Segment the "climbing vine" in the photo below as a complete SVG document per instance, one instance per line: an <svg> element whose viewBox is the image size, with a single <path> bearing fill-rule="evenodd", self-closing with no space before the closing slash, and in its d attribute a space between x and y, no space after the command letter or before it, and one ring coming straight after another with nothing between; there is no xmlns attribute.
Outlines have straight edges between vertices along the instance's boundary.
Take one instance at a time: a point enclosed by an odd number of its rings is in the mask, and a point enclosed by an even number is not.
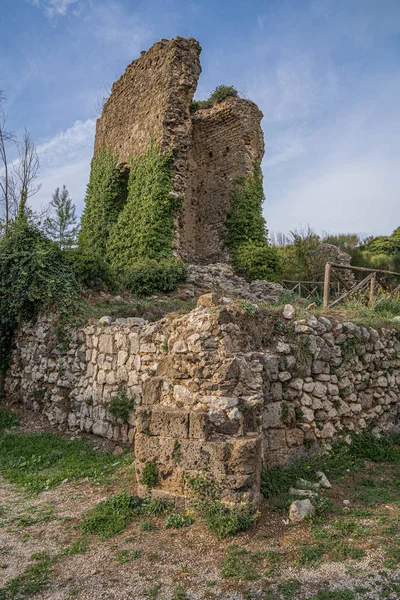
<svg viewBox="0 0 400 600"><path fill-rule="evenodd" d="M174 217L180 205L180 200L172 194L173 160L171 155L163 155L157 147L150 145L142 156L133 156L130 165L130 172L128 184L128 195L126 203L111 231L107 246L107 254L113 267L120 272L128 272L136 261L147 259L163 259L172 257L174 230Z"/></svg>
<svg viewBox="0 0 400 600"><path fill-rule="evenodd" d="M118 158L108 150L102 149L95 153L91 163L91 172L85 200L85 207L82 217L79 238L79 247L81 251L104 256L107 242L110 232L125 204L127 195L127 169L118 163Z"/></svg>
<svg viewBox="0 0 400 600"><path fill-rule="evenodd" d="M265 279L274 281L279 278L281 268L279 258L275 249L268 244L268 232L262 212L262 206L264 198L261 167L259 163L255 162L253 168L253 172L247 176L239 179L232 193L230 208L228 212L224 240L225 245L229 251L235 268L249 279Z"/></svg>

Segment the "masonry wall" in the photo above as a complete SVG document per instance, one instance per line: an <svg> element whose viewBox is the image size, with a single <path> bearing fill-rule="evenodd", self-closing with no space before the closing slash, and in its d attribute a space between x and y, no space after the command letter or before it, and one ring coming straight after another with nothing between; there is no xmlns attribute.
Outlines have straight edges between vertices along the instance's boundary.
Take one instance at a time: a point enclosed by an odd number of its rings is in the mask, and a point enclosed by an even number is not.
<svg viewBox="0 0 400 600"><path fill-rule="evenodd" d="M138 59L129 64L121 78L113 84L112 92L96 125L95 149L104 148L111 150L118 155L122 163L129 164L130 157L135 153L142 154L151 142L159 146L162 152L172 152L175 162L174 192L184 195L185 190L187 154L191 143L192 124L189 109L201 70L199 59L201 48L197 40L177 37L171 40L162 40L154 45Z"/></svg>
<svg viewBox="0 0 400 600"><path fill-rule="evenodd" d="M377 430L399 428L400 344L396 330L384 329L380 332L350 323L333 322L324 317L307 316L305 320L285 320L283 316L262 311L252 315L237 303L222 305L213 294L200 297L196 310L183 316L171 315L155 323L147 323L140 319L121 319L112 324L96 323L78 331L70 330L68 345L58 346L53 336L51 319L42 316L35 325L27 326L15 339L11 367L6 376L6 393L32 409L43 412L51 421L71 430L82 429L116 440L134 444L136 472L139 493L146 493L140 480L146 462L155 461L161 480L153 493L180 497L185 494L184 473L210 472L219 480L226 498L234 499L246 493L258 501L262 465L284 464L312 448L371 426ZM136 407L126 423L116 419L107 410L111 395L123 387L136 401Z"/></svg>
<svg viewBox="0 0 400 600"><path fill-rule="evenodd" d="M173 193L181 197L183 202L175 224L174 252L186 260L198 263L217 262L228 258L222 247L221 235L226 219L233 187L238 178L247 175L251 170L255 159L260 163L264 152L263 134L260 124L262 113L253 102L236 97L230 97L212 107L191 113L191 105L201 70L199 58L201 49L197 40L178 37L172 40L161 40L129 65L120 79L114 83L111 94L96 125L95 152L102 147L111 150L127 165L133 153L142 154L151 142L159 146L162 152L171 152L174 158Z"/></svg>
<svg viewBox="0 0 400 600"><path fill-rule="evenodd" d="M263 114L253 102L235 97L229 97L222 102L217 103L211 108L196 111L192 116L193 126L192 142L188 158L188 178L186 195L179 222L179 230L181 254L185 259L195 262L211 263L224 260L225 256L221 247L221 235L224 230L232 192L238 178L245 176L252 172L254 161L261 162L264 152L264 143L262 130L260 124Z"/></svg>

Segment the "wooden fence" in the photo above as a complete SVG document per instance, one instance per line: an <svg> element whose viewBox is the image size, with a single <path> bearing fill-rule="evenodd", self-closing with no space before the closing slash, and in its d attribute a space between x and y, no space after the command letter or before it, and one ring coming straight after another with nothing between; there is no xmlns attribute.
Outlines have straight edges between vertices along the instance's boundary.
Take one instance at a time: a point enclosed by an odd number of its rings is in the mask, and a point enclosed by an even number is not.
<svg viewBox="0 0 400 600"><path fill-rule="evenodd" d="M400 273L382 270L376 270L362 267L346 266L333 263L327 263L325 267L325 272L323 292L323 308L325 309L333 307L352 295L357 295L368 290L368 302L371 306L375 301L378 292L381 288L385 290L386 296L391 296L400 291L400 284L391 284L386 281L388 278L400 277ZM350 281L337 272L341 270L350 271L366 275L363 279L356 281ZM337 294L333 302L330 302L331 291L332 287L332 276L341 287L341 293Z"/></svg>

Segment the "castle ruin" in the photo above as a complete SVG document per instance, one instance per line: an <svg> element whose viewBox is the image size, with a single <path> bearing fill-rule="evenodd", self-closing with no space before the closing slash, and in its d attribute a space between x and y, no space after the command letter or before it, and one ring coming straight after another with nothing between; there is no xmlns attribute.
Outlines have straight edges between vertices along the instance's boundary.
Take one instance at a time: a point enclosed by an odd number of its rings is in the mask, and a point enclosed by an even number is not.
<svg viewBox="0 0 400 600"><path fill-rule="evenodd" d="M96 125L95 151L104 148L116 154L122 163L128 164L130 156L143 153L150 143L157 145L163 153L171 152L174 158L173 193L184 198L175 226L175 253L185 260L196 263L210 263L227 259L220 243L233 188L237 179L249 173L255 161L260 162L264 152L263 133L260 124L263 114L253 102L232 95L210 107L191 112L191 105L201 71L200 60L201 46L194 38L177 38L170 40L161 40L131 63L118 81L114 83L111 94Z"/></svg>

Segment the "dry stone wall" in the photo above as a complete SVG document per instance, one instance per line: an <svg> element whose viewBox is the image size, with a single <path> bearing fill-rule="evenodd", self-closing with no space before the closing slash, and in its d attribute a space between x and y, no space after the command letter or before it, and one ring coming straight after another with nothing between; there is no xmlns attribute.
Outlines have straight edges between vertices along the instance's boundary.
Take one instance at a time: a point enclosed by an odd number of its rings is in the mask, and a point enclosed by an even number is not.
<svg viewBox="0 0 400 600"><path fill-rule="evenodd" d="M170 315L152 324L136 318L112 320L106 318L79 330L70 330L67 344L60 346L55 343L52 320L44 316L20 332L15 340L12 363L6 378L6 394L47 415L50 420L72 430L79 429L133 444L136 458L136 474L139 493L147 492L142 483L143 468L151 461L158 467L159 482L153 494L185 496L185 474L210 473L220 482L225 499L235 499L244 493L258 501L262 465L284 464L310 449L371 426L376 430L393 430L399 426L400 344L396 329L374 329L313 316L298 320L293 309L282 311L249 310L249 304L220 299L213 293L199 298L197 309L185 315ZM137 403L128 421L117 420L108 410L109 399L122 387Z"/></svg>

